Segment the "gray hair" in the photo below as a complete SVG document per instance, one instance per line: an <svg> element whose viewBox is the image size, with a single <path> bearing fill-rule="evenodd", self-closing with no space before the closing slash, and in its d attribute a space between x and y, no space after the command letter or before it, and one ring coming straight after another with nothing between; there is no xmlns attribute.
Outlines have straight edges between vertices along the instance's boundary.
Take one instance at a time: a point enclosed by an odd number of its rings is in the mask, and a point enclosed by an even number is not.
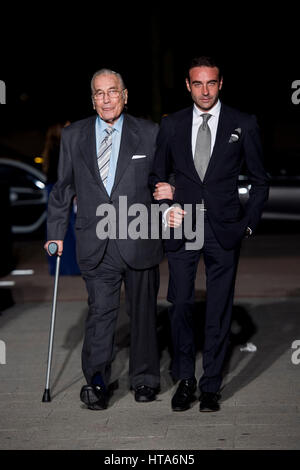
<svg viewBox="0 0 300 470"><path fill-rule="evenodd" d="M123 90L127 88L126 87L123 79L121 75L118 73L112 70L104 68L101 69L95 72L91 80L91 90L93 95L95 91L94 86L94 81L97 76L102 75L107 75L111 74L114 75L120 80L121 86Z"/></svg>

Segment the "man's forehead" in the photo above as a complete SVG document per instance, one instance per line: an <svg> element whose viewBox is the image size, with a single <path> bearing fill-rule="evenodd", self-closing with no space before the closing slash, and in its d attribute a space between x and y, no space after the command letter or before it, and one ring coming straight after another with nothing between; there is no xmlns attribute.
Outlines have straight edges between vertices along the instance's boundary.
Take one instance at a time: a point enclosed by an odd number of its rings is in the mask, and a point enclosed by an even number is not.
<svg viewBox="0 0 300 470"><path fill-rule="evenodd" d="M219 70L217 67L199 66L198 67L194 67L190 69L189 73L191 78L198 77L202 76L200 77L218 78L219 76Z"/></svg>
<svg viewBox="0 0 300 470"><path fill-rule="evenodd" d="M102 74L100 75L95 77L94 82L94 86L98 88L100 88L103 86L119 86L120 84L120 80L116 75L112 74Z"/></svg>

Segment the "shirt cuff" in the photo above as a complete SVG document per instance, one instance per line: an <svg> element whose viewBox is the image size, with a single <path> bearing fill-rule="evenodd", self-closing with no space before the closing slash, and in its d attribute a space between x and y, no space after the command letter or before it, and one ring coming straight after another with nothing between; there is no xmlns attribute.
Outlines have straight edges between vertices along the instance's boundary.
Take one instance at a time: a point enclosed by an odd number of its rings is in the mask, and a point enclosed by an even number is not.
<svg viewBox="0 0 300 470"><path fill-rule="evenodd" d="M162 219L164 227L163 227L165 231L167 229L168 225L166 218L167 213L176 206L172 206L167 209L165 211L162 216Z"/></svg>

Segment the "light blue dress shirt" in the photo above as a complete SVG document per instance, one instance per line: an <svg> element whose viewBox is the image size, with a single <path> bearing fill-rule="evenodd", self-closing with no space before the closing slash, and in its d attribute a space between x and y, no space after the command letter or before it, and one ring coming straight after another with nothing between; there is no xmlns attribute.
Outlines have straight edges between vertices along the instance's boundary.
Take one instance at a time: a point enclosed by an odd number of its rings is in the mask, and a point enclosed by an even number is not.
<svg viewBox="0 0 300 470"><path fill-rule="evenodd" d="M117 120L112 127L116 130L112 134L112 149L109 166L109 169L106 186L107 193L110 195L114 182L117 165L119 153L124 117L122 113L118 120ZM96 120L96 150L98 156L99 149L102 141L107 135L105 129L110 126L98 116ZM100 172L99 177L100 179Z"/></svg>

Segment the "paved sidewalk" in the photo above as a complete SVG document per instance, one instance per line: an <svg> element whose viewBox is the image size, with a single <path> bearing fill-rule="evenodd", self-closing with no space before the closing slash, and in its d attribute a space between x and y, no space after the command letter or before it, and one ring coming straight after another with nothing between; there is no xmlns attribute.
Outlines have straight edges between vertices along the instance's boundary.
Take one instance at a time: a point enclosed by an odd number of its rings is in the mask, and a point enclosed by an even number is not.
<svg viewBox="0 0 300 470"><path fill-rule="evenodd" d="M241 262L238 294L235 300L231 355L227 363L222 393L221 410L217 413L199 413L198 401L185 413L173 413L169 404L175 388L169 374L170 357L168 339L167 303L165 297L167 274L166 263L162 263L162 284L159 302L158 328L161 348L161 392L154 403L137 404L128 386L128 319L125 313L123 298L116 337L117 353L113 366L113 377L119 379L119 388L115 392L106 411L88 411L79 400L79 391L84 382L81 370L80 360L84 323L87 311L85 290L80 278L62 278L60 283L51 378L52 403L41 403L45 382L53 278L48 277L46 287L47 265L34 261L35 276L18 280L13 292L16 304L4 311L0 317L0 339L6 347L6 364L0 364L0 449L69 449L143 450L253 449L300 449L300 364L292 364L292 353L299 361L300 355L292 347L293 342L300 339L300 292L296 282L299 278L299 258L283 254L271 268L271 259L257 258L256 265L245 249ZM198 321L200 326L204 303L202 285L198 284L197 301ZM257 352L240 352L241 343L250 342L257 346ZM279 281L284 278L284 269L289 260L294 270L284 285ZM197 378L201 376L201 342L197 359ZM40 281L42 285L38 296L36 291ZM263 276L263 267L269 274ZM22 267L27 267L23 258ZM75 299L69 298L73 292Z"/></svg>

